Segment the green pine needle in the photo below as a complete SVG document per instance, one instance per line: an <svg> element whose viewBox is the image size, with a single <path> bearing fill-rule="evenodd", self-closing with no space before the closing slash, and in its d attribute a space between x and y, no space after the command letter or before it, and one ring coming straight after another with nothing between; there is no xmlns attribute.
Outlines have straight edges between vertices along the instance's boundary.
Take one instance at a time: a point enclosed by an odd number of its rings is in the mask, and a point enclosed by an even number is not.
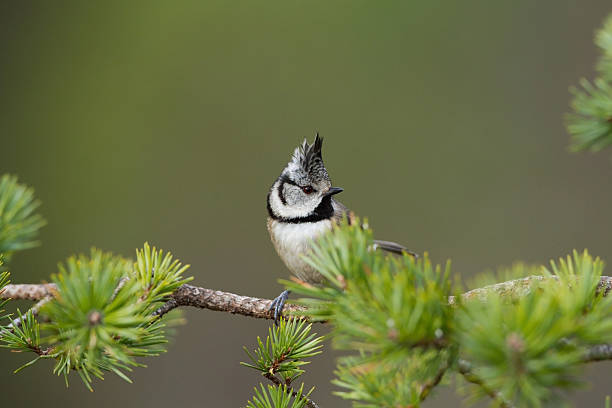
<svg viewBox="0 0 612 408"><path fill-rule="evenodd" d="M598 76L592 83L583 78L580 82L581 88L572 88L574 98L571 105L574 113L567 115L567 128L571 136L571 149L576 152L585 150L598 151L612 144L612 17L610 17L596 36L596 43L601 49L603 54L597 65Z"/></svg>
<svg viewBox="0 0 612 408"><path fill-rule="evenodd" d="M157 250L155 247L151 248L148 243L144 243L144 249L136 251L137 260L134 266L134 276L144 294L148 302L152 304L163 301L180 286L192 280L192 277L187 278L183 278L183 274L189 267L189 265L183 265L177 260L173 258L171 253L164 254L163 250Z"/></svg>
<svg viewBox="0 0 612 408"><path fill-rule="evenodd" d="M281 319L280 324L269 329L269 333L264 343L261 338L257 338L258 346L251 354L246 347L244 349L252 363L240 363L243 365L257 370L264 374L274 375L278 374L286 381L291 382L301 375L304 371L301 367L310 363L306 359L321 353L323 337L311 332L312 324L307 324L304 320L293 319L289 320Z"/></svg>
<svg viewBox="0 0 612 408"><path fill-rule="evenodd" d="M163 251L150 248L146 243L142 250L137 251L138 262L134 263L125 259L93 249L89 256L81 255L69 258L65 263L59 265L59 273L51 277L57 288L57 292L52 300L39 311L48 321L42 328L46 334L44 341L50 345L48 355L56 360L54 373L65 376L67 383L70 372L76 371L86 386L91 390L93 378L103 379L106 372L111 372L131 383L126 373L132 371L133 367L142 366L135 358L155 356L165 352L166 334L164 321L154 318L151 313L173 290L190 279L181 277L187 267L183 266L169 254L163 255Z"/></svg>
<svg viewBox="0 0 612 408"><path fill-rule="evenodd" d="M344 390L334 393L342 398L354 401L353 406L361 408L400 407L418 407L420 403L420 398L422 387L427 378L422 370L429 372L429 366L436 366L439 360L435 353L430 352L425 355L420 355L412 359L398 359L395 364L375 362L365 362L358 358L343 358L335 373L337 378L332 382Z"/></svg>
<svg viewBox="0 0 612 408"><path fill-rule="evenodd" d="M24 314L17 310L17 318L21 321L21 325L5 327L0 330L0 347L7 348L20 352L27 351L32 351L40 354L44 347L41 343L40 327L31 310ZM5 316L10 323L12 316Z"/></svg>
<svg viewBox="0 0 612 408"><path fill-rule="evenodd" d="M337 394L355 401L355 406L365 407L384 406L417 406L424 386L437 376L441 369L449 365L450 355L445 349L453 332L454 309L448 305L447 299L452 293L449 277L449 264L444 268L432 265L427 255L416 263L411 256L395 257L373 249L372 231L362 227L358 221L349 226L346 219L343 224L318 240L310 256L305 259L327 279L323 286L315 286L288 282L287 286L296 293L310 297L297 302L308 306L315 319L326 320L333 325L333 344L336 349L355 352L351 356L341 359L336 372L335 384L346 390Z"/></svg>
<svg viewBox="0 0 612 408"><path fill-rule="evenodd" d="M585 252L581 254L574 251L573 255L552 263L546 277L537 288L533 287L527 295L516 299L509 299L491 295L485 301L475 300L462 305L457 314L456 340L462 357L474 364L476 374L489 389L499 391L505 399L521 406L539 406L556 400L562 391L579 385L578 375L582 364L582 357L589 346L607 342L612 336L612 298L604 298L597 290L604 263Z"/></svg>
<svg viewBox="0 0 612 408"><path fill-rule="evenodd" d="M0 176L0 252L4 252L8 256L13 252L34 247L39 244L36 237L40 228L44 226L46 222L40 214L34 213L40 205L40 202L34 198L34 193L33 189L18 183L17 177L7 174Z"/></svg>
<svg viewBox="0 0 612 408"><path fill-rule="evenodd" d="M1 293L4 288L4 287L10 283L9 276L10 278L10 273L7 271L0 271L0 291ZM8 316L3 316L4 310L2 309L6 304L9 300L0 300L0 319L6 318ZM0 254L0 269L2 266L2 254Z"/></svg>
<svg viewBox="0 0 612 408"><path fill-rule="evenodd" d="M147 334L146 326L152 319L145 313L146 303L136 301L139 296L139 287L134 280L122 281L131 272L131 263L125 259L93 249L89 257L83 255L69 258L65 265L59 264L60 272L52 277L58 289L55 299L45 305L41 311L51 322L43 326L50 334L46 340L56 346L54 355L59 358L55 372L67 374L73 369L78 371L85 384L90 387L91 375L102 378L102 371L107 370L113 371L119 366L123 368L136 365L129 346L130 342L137 342ZM123 287L117 290L121 282Z"/></svg>
<svg viewBox="0 0 612 408"><path fill-rule="evenodd" d="M585 79L580 80L581 89L571 88L575 98L572 103L573 113L567 116L567 128L572 137L571 149L574 151L590 150L595 152L599 151L608 146L612 143L612 82L597 77L592 84Z"/></svg>
<svg viewBox="0 0 612 408"><path fill-rule="evenodd" d="M276 386L268 385L267 387L260 383L260 388L255 387L255 396L247 404L247 408L302 408L306 406L307 400L313 390L311 389L308 393L304 394L304 385L302 384L300 388L295 391L295 395L293 395L293 390L285 385Z"/></svg>

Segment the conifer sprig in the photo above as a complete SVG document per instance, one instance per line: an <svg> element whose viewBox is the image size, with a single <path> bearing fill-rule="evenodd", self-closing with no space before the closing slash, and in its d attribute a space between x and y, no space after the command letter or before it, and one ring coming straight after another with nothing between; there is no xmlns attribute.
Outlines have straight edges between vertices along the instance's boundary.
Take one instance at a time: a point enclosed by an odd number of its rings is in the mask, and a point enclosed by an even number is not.
<svg viewBox="0 0 612 408"><path fill-rule="evenodd" d="M317 407L315 403L308 398L314 388L305 395L303 393L304 384L297 391L290 387L293 381L304 373L303 366L310 363L306 359L321 353L323 337L311 332L312 325L303 320L295 319L288 320L281 319L280 324L270 327L268 335L265 342L257 337L257 347L252 353L245 347L244 349L252 363L241 362L241 365L260 371L263 376L274 383L266 388L260 383L261 390L255 388L256 394L247 406L253 408Z"/></svg>
<svg viewBox="0 0 612 408"><path fill-rule="evenodd" d="M94 249L88 256L82 255L72 257L59 266L59 272L51 277L56 287L53 298L40 308L39 312L46 322L40 326L32 311L19 316L20 326L7 326L1 331L0 340L4 347L17 351L29 351L37 354L37 358L24 366L30 365L42 358L51 358L55 360L54 373L64 376L68 384L68 375L75 371L90 390L94 378L104 379L105 373L111 372L130 382L125 373L142 364L137 361L137 357L154 356L165 351L163 344L167 342L164 330L167 319L161 320L151 314L160 302L179 285L189 280L181 275L187 269L169 255L146 245L137 252L138 263Z"/></svg>
<svg viewBox="0 0 612 408"><path fill-rule="evenodd" d="M65 265L60 264L58 273L51 278L57 286L57 293L54 300L46 304L41 311L51 322L43 326L50 334L47 341L56 345L55 355L59 357L55 371L66 375L73 369L78 369L87 386L92 382L88 373L101 378L103 367L114 371L137 365L126 342L137 341L147 332L145 326L152 318L145 313L146 303L135 301L140 293L136 280L127 280L117 292L117 287L130 272L132 262L94 249L89 256L70 257Z"/></svg>
<svg viewBox="0 0 612 408"><path fill-rule="evenodd" d="M459 357L471 363L470 378L478 378L475 395L495 395L508 406L537 406L554 400L560 392L575 386L586 351L592 346L612 341L612 297L605 297L597 290L604 264L586 252L553 262L549 268L528 266L518 263L507 274L522 276L536 272L545 277L521 296L505 297L493 292L487 297L464 302L459 295L455 303L449 304L449 296L453 293L449 279L449 267L433 266L427 255L417 262L410 257L390 257L372 249L371 232L357 224L344 224L319 239L307 261L327 279L323 286L306 285L300 282L288 282L289 289L311 297L297 300L312 309L316 318L325 320L333 325L332 342L335 348L354 353L339 360L334 383L343 389L337 395L354 401L356 407L395 406L418 406L441 381L448 370L461 372L457 365Z"/></svg>
<svg viewBox="0 0 612 408"><path fill-rule="evenodd" d="M575 95L571 105L573 112L567 116L567 128L571 136L571 149L575 151L589 150L598 151L612 144L612 17L609 17L603 28L596 34L596 43L603 53L596 67L599 75L591 82L585 79L580 80L580 88L571 88L571 92Z"/></svg>
<svg viewBox="0 0 612 408"><path fill-rule="evenodd" d="M280 376L283 383L289 384L305 372L301 367L310 363L306 359L321 353L323 337L311 332L312 325L302 320L294 319L289 320L281 319L280 324L269 328L269 333L264 343L258 336L257 340L258 344L256 349L251 353L246 347L244 349L252 363L240 363L243 365L258 370L265 376Z"/></svg>
<svg viewBox="0 0 612 408"><path fill-rule="evenodd" d="M183 278L183 274L189 267L189 265L182 265L179 260L173 258L171 253L164 254L163 250L157 250L155 247L151 248L148 243L145 243L143 249L136 251L136 262L134 266L134 275L142 293L141 299L154 306L156 302L161 302L179 287L193 279L192 277Z"/></svg>
<svg viewBox="0 0 612 408"><path fill-rule="evenodd" d="M361 408L396 407L401 406L418 407L421 403L441 381L449 366L450 356L446 350L415 350L411 353L401 352L395 356L384 358L371 358L365 359L360 355L341 358L335 372L336 378L332 382L343 390L334 393L345 399L354 401L353 406Z"/></svg>
<svg viewBox="0 0 612 408"><path fill-rule="evenodd" d="M346 219L342 225L318 240L310 256L305 259L326 278L326 283L318 287L287 281L287 286L296 293L310 297L297 302L308 306L309 314L313 311L316 318L329 321L333 326L333 344L335 348L356 353L339 361L335 383L346 390L336 393L342 397L356 401L355 406L365 407L384 406L416 406L441 379L451 362L448 340L452 333L454 309L448 305L448 296L452 294L449 278L449 267L433 266L427 255L416 263L411 256L391 257L373 249L372 231L364 227L357 221L349 225Z"/></svg>
<svg viewBox="0 0 612 408"><path fill-rule="evenodd" d="M36 353L37 357L18 368L14 372L16 373L29 366L37 362L39 359L52 357L53 350L42 345L40 333L40 326L31 310L24 315L17 309L17 316L22 324L15 326L11 326L0 329L0 347L8 348L15 352L31 352ZM5 317L10 321L10 316Z"/></svg>
<svg viewBox="0 0 612 408"><path fill-rule="evenodd" d="M39 244L36 237L40 228L44 226L46 222L40 214L35 213L41 203L34 198L34 189L18 183L17 177L7 174L0 176L0 253L4 253L8 259L13 252L31 248Z"/></svg>
<svg viewBox="0 0 612 408"><path fill-rule="evenodd" d="M11 274L7 271L0 271L0 293L4 290L5 286L7 286L10 282L9 278ZM4 312L3 308L9 300L0 300L0 319L5 319L3 318L7 317L2 315ZM2 268L2 255L0 252L0 268Z"/></svg>
<svg viewBox="0 0 612 408"><path fill-rule="evenodd" d="M550 270L542 270L549 275L537 288L533 288L529 294L517 299L505 299L492 295L484 301L470 301L461 306L457 313L456 340L461 356L472 363L474 372L488 389L496 390L504 399L519 406L540 406L559 397L561 392L580 384L578 377L585 352L589 346L612 341L612 299L596 292L604 264L597 258L593 259L586 251L581 254L574 252L573 256L551 263Z"/></svg>
<svg viewBox="0 0 612 408"><path fill-rule="evenodd" d="M260 384L260 388L255 387L255 396L247 404L247 408L303 408L307 406L308 400L312 390L305 394L304 393L304 384L297 391L293 391L288 386L284 385L276 386Z"/></svg>

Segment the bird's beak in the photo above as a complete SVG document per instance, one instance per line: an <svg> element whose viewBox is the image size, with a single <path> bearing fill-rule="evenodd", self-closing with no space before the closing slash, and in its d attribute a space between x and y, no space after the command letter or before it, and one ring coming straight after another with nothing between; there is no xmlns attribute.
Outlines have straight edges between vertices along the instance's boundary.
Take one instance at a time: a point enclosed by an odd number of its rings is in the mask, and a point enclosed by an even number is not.
<svg viewBox="0 0 612 408"><path fill-rule="evenodd" d="M331 196L339 193L343 191L343 188L336 187L332 187L323 195L326 196Z"/></svg>

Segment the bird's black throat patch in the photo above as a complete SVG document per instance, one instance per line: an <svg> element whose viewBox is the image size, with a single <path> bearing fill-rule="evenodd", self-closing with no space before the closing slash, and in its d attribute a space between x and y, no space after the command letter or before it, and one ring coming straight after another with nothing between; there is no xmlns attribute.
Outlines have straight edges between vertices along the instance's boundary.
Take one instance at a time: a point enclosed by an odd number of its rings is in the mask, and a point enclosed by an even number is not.
<svg viewBox="0 0 612 408"><path fill-rule="evenodd" d="M311 223L331 219L334 214L334 210L331 196L325 196L315 210L308 215L307 216L290 218L280 216L274 213L273 209L271 208L269 195L268 194L267 205L268 215L273 219L281 222L297 224L302 223Z"/></svg>

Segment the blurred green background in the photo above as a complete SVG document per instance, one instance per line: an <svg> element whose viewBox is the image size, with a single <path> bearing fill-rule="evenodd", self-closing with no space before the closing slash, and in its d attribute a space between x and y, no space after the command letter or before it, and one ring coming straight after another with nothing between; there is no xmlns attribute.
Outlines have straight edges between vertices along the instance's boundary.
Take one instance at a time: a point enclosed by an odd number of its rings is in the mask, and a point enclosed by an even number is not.
<svg viewBox="0 0 612 408"><path fill-rule="evenodd" d="M567 87L592 74L597 52L591 37L612 9L610 1L553 0L500 2L480 1L286 1L2 2L0 12L0 171L18 174L21 180L35 187L49 225L42 230L43 246L17 255L11 265L14 283L46 280L61 259L94 246L129 256L145 241L169 250L190 265L196 284L247 295L273 297L282 289L276 280L289 275L271 247L265 226L265 193L287 161L295 145L318 130L325 139L324 157L334 183L346 189L339 199L369 220L379 238L399 241L419 252L428 251L437 262L452 258L454 274L463 278L519 259L539 263L585 247L611 261L612 198L610 153L569 155L562 118L570 99ZM30 356L0 352L2 406L243 407L260 376L238 365L245 357L241 346L252 347L257 335L265 335L269 322L207 311L186 310L188 325L181 327L167 354L147 361L149 368L134 371L132 386L110 375L90 394L75 376L69 389L50 373L52 363L42 362L20 374L10 373ZM349 407L348 403L332 396L333 352L314 359L304 380L317 388L313 397L322 407ZM609 394L612 363L599 363L588 368L591 386L570 396L577 406L603 406L604 395ZM462 398L449 389L427 401L426 407L459 406Z"/></svg>

